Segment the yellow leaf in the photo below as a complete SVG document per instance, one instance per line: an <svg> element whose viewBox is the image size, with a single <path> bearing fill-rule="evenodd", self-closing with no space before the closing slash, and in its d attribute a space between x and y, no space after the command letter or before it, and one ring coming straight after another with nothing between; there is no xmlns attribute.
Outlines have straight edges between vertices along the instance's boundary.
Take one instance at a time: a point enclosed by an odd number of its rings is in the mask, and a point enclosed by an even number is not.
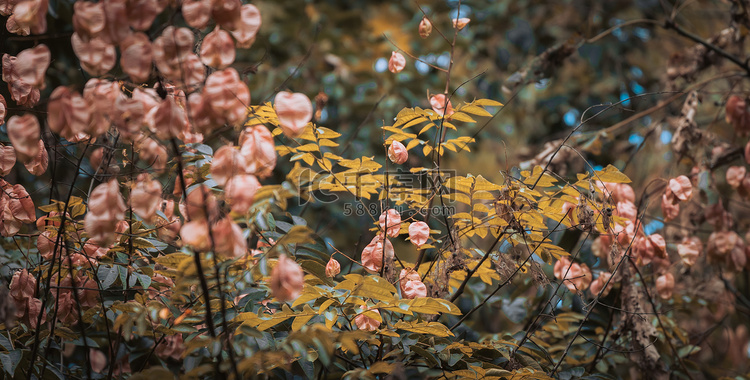
<svg viewBox="0 0 750 380"><path fill-rule="evenodd" d="M478 99L471 103L480 106L503 106L503 104L499 102L489 99Z"/></svg>
<svg viewBox="0 0 750 380"><path fill-rule="evenodd" d="M340 145L339 144L331 140L327 139L320 139L319 142L320 146L332 147L336 147Z"/></svg>
<svg viewBox="0 0 750 380"><path fill-rule="evenodd" d="M407 151L415 147L421 143L422 143L422 141L417 139L412 139L407 145L406 147Z"/></svg>
<svg viewBox="0 0 750 380"><path fill-rule="evenodd" d="M298 151L307 152L318 152L319 150L319 146L313 143L309 143L309 144L302 145L298 147L297 148Z"/></svg>
<svg viewBox="0 0 750 380"><path fill-rule="evenodd" d="M617 168L610 164L602 170L594 172L596 173L595 178L603 182L620 183L630 183L631 181L626 175L620 172Z"/></svg>
<svg viewBox="0 0 750 380"><path fill-rule="evenodd" d="M462 112L456 112L450 116L451 120L455 120L472 123L476 123L476 121L472 118L466 114Z"/></svg>
<svg viewBox="0 0 750 380"><path fill-rule="evenodd" d="M398 321L394 326L395 328L417 333L422 334L427 334L434 335L440 337L446 337L455 335L445 326L441 323L437 322L414 322Z"/></svg>

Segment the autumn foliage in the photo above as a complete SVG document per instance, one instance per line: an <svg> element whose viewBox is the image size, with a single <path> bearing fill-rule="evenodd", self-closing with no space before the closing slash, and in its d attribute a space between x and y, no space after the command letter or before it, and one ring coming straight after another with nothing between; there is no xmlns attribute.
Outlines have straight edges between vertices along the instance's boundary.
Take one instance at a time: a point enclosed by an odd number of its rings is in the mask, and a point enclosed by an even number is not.
<svg viewBox="0 0 750 380"><path fill-rule="evenodd" d="M407 82L421 66L439 78L438 87L420 89L422 98L396 102L399 110L372 124L368 116L347 134L325 120L346 97L329 90L330 79L313 78L318 94L289 83L309 59L321 58L311 49L286 79L264 73L263 60L249 67L247 57L256 51L277 54L274 33L262 34L262 28L279 28L280 13L238 0L125 0L79 1L52 6L45 0L4 0L0 9L14 51L3 52L0 114L4 139L0 151L0 230L4 270L0 290L0 365L2 378L381 378L712 378L741 375L747 370L750 252L747 211L750 194L750 112L742 32L750 23L737 0L728 27L706 41L681 28L672 14L666 23L644 22L692 40L695 45L665 61L664 90L636 117L599 121L599 114L632 101L625 96L590 115L575 116L560 136L528 149L526 160L507 161L512 146L490 155L506 162L484 176L475 155L485 128L493 128L534 83L541 87L570 56L621 28L610 28L589 39L570 40L542 52L503 83L503 100L464 87L481 76L460 79L453 66L474 51L466 46L485 15L465 15L460 0L453 10L415 6L413 18L402 30L424 50L439 43L446 55L443 64L393 40L374 66L388 80ZM674 160L668 171L644 174L621 159L608 161L600 157L613 134L656 112L667 112L658 128L669 133L660 156ZM733 369L715 369L708 349L719 343L728 348ZM715 96L720 107L709 126L699 105L702 96ZM321 56L335 74L357 81L332 54ZM46 40L51 24L67 33L60 48ZM83 81L52 79L50 71L82 74ZM367 141L349 149L367 122ZM260 76L273 77L276 89L259 86ZM311 2L304 9L309 18L323 17ZM75 59L72 72L63 58L68 50ZM630 158L647 154L640 144Z"/></svg>

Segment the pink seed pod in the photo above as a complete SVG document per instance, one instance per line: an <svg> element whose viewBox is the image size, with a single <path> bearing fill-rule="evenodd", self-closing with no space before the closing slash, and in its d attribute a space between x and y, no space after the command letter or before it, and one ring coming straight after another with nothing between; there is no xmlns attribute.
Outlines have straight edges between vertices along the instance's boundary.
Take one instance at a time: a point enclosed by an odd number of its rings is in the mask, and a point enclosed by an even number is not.
<svg viewBox="0 0 750 380"><path fill-rule="evenodd" d="M401 164L405 163L408 159L408 152L405 146L400 142L394 140L391 144L388 150L388 157L393 163L397 164Z"/></svg>
<svg viewBox="0 0 750 380"><path fill-rule="evenodd" d="M302 292L304 285L304 273L301 267L293 260L282 254L272 271L270 281L271 294L282 302L296 299Z"/></svg>
<svg viewBox="0 0 750 380"><path fill-rule="evenodd" d="M339 262L332 257L331 257L328 262L326 266L325 272L327 277L334 277L338 274L340 273L341 267Z"/></svg>
<svg viewBox="0 0 750 380"><path fill-rule="evenodd" d="M308 123L312 120L313 112L312 104L309 98L303 94L299 93L293 93L282 91L277 94L274 101L276 110L279 120L280 126L284 134L290 138L295 138L300 136L303 132Z"/></svg>
<svg viewBox="0 0 750 380"><path fill-rule="evenodd" d="M389 71L393 73L398 73L402 71L405 67L406 60L404 56L398 52L393 51L388 64Z"/></svg>
<svg viewBox="0 0 750 380"><path fill-rule="evenodd" d="M410 241L418 247L419 247L426 243L430 235L430 229L427 223L420 221L411 223L409 227L409 235Z"/></svg>

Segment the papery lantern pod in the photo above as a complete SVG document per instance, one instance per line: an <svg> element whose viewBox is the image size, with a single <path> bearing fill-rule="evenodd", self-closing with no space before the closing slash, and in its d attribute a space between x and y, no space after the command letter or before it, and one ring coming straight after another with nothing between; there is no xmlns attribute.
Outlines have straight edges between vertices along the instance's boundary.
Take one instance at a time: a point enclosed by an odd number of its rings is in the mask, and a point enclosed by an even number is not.
<svg viewBox="0 0 750 380"><path fill-rule="evenodd" d="M228 68L213 73L207 78L203 93L204 101L207 101L210 105L212 113L224 119L229 123L235 125L241 125L246 119L247 111L251 99L251 95L246 84L242 82L236 70L232 68Z"/></svg>
<svg viewBox="0 0 750 380"><path fill-rule="evenodd" d="M257 33L261 25L261 17L259 9L254 4L244 4L241 8L241 18L239 23L235 29L230 29L230 30L236 41L236 47L246 49L252 46L256 38Z"/></svg>
<svg viewBox="0 0 750 380"><path fill-rule="evenodd" d="M151 73L153 60L153 52L151 43L145 33L134 33L121 42L120 47L121 54L120 61L120 65L122 69L134 82L139 83L146 82L149 78Z"/></svg>
<svg viewBox="0 0 750 380"><path fill-rule="evenodd" d="M139 175L135 185L130 194L130 202L133 212L145 220L150 223L156 215L156 212L162 204L162 187L159 181L151 179L149 175L144 173Z"/></svg>
<svg viewBox="0 0 750 380"><path fill-rule="evenodd" d="M634 241L635 237L642 233L642 224L637 224L630 220L626 220L624 226L616 223L614 230L618 243L623 246L628 246Z"/></svg>
<svg viewBox="0 0 750 380"><path fill-rule="evenodd" d="M446 107L446 96L443 94L433 95L430 99L430 103L433 110L439 115L448 118L454 113L454 111L451 103L448 99Z"/></svg>
<svg viewBox="0 0 750 380"><path fill-rule="evenodd" d="M110 71L116 65L116 50L114 45L107 42L102 37L97 37L84 41L77 33L73 33L71 40L71 44L76 55L79 59L82 68L92 76L100 76Z"/></svg>
<svg viewBox="0 0 750 380"><path fill-rule="evenodd" d="M85 215L84 224L85 230L89 237L98 241L105 245L109 245L115 241L116 235L117 221L107 217L103 217L94 213L90 212Z"/></svg>
<svg viewBox="0 0 750 380"><path fill-rule="evenodd" d="M203 138L204 138L203 134L195 131L191 128L186 128L188 129L183 130L181 134L177 137L181 140L186 144L196 144L203 143Z"/></svg>
<svg viewBox="0 0 750 380"><path fill-rule="evenodd" d="M208 221L204 219L195 220L185 223L180 230L180 236L183 243L191 247L194 251L201 252L209 251L211 248L211 242L208 227Z"/></svg>
<svg viewBox="0 0 750 380"><path fill-rule="evenodd" d="M459 31L465 28L471 20L469 19L471 18L456 18L458 19L453 19L453 24L454 28L458 29Z"/></svg>
<svg viewBox="0 0 750 380"><path fill-rule="evenodd" d="M277 159L277 155L272 134L264 125L247 126L240 135L239 139L240 151L242 155L246 157L248 165L246 172L254 174L260 178L265 178L270 176L276 165Z"/></svg>
<svg viewBox="0 0 750 380"><path fill-rule="evenodd" d="M742 181L745 176L747 172L746 168L743 166L730 166L726 172L726 178L727 184L729 184L732 188L736 189L740 187L742 183Z"/></svg>
<svg viewBox="0 0 750 380"><path fill-rule="evenodd" d="M667 188L668 193L674 194L674 197L680 201L687 201L691 197L692 193L692 184L689 178L683 175L669 180Z"/></svg>
<svg viewBox="0 0 750 380"><path fill-rule="evenodd" d="M236 29L241 21L241 7L242 5L240 0L222 0L220 1L212 1L211 14L215 22L222 27L228 30Z"/></svg>
<svg viewBox="0 0 750 380"><path fill-rule="evenodd" d="M744 243L737 233L733 231L718 231L713 233L709 236L706 248L710 258L717 262L724 262L730 270L740 270L746 264L746 258L744 254L745 247Z"/></svg>
<svg viewBox="0 0 750 380"><path fill-rule="evenodd" d="M203 64L207 66L222 69L230 65L234 62L236 51L235 53L234 42L229 33L221 29L217 26L213 31L206 35L202 42L200 52L200 57Z"/></svg>
<svg viewBox="0 0 750 380"><path fill-rule="evenodd" d="M73 5L74 12L72 17L73 27L76 33L83 39L89 39L95 36L104 30L106 20L104 12L104 2L76 1Z"/></svg>
<svg viewBox="0 0 750 380"><path fill-rule="evenodd" d="M189 128L188 119L187 115L183 107L177 105L174 97L168 96L159 106L153 109L147 114L146 119L152 132L154 132L159 139L166 140L178 137Z"/></svg>
<svg viewBox="0 0 750 380"><path fill-rule="evenodd" d="M746 100L736 95L731 95L727 101L726 106L726 113L725 118L727 122L731 123L734 128L736 133L741 136L744 136L750 133L750 112L748 109Z"/></svg>
<svg viewBox="0 0 750 380"><path fill-rule="evenodd" d="M93 259L98 259L105 256L109 251L110 247L102 246L101 243L93 239L88 239L84 245L82 249L86 256Z"/></svg>
<svg viewBox="0 0 750 380"><path fill-rule="evenodd" d="M14 299L18 301L24 301L28 299L33 298L37 282L35 277L25 268L14 273L9 286L9 295Z"/></svg>
<svg viewBox="0 0 750 380"><path fill-rule="evenodd" d="M683 263L688 266L692 266L696 263L697 259L703 251L703 245L701 241L698 237L692 236L694 237L685 237L677 246L678 253L681 258Z"/></svg>
<svg viewBox="0 0 750 380"><path fill-rule="evenodd" d="M634 255L637 259L639 264L643 265L647 265L651 263L655 256L655 249L651 243L650 240L643 236L638 236L633 243L632 247L632 251Z"/></svg>
<svg viewBox="0 0 750 380"><path fill-rule="evenodd" d="M291 301L300 296L304 286L304 273L300 265L293 260L288 258L285 254L281 254L277 263L272 270L269 282L272 296L282 302Z"/></svg>
<svg viewBox="0 0 750 380"><path fill-rule="evenodd" d="M203 85L204 81L206 78L205 67L201 62L197 54L188 54L179 64L176 71L173 72L173 77L166 77L173 81L177 87L189 91L193 91Z"/></svg>
<svg viewBox="0 0 750 380"><path fill-rule="evenodd" d="M25 303L22 308L16 305L16 317L28 324L31 329L36 329L37 327L38 317L41 312L42 314L41 322L42 320L43 324L47 319L47 313L45 308L44 308L41 300L37 298L29 298Z"/></svg>
<svg viewBox="0 0 750 380"><path fill-rule="evenodd" d="M332 257L331 257L326 265L325 270L326 276L329 277L334 277L340 273L341 269L340 263Z"/></svg>
<svg viewBox="0 0 750 380"><path fill-rule="evenodd" d="M589 289L592 295L602 297L606 297L613 287L615 281L610 281L612 274L608 272L602 272L597 279L591 282ZM608 280L609 284L607 285Z"/></svg>
<svg viewBox="0 0 750 380"><path fill-rule="evenodd" d="M105 368L107 367L107 358L105 354L101 351L93 348L89 348L89 355L88 353L89 362L91 366L91 370L95 373L103 373Z"/></svg>
<svg viewBox="0 0 750 380"><path fill-rule="evenodd" d="M196 166L189 166L184 168L182 176L177 175L175 178L173 194L177 196L182 195L184 190L188 189L195 181L197 170ZM185 206L183 202L179 206L181 214L184 216L186 216L187 209L183 210ZM186 181L183 185L182 180Z"/></svg>
<svg viewBox="0 0 750 380"><path fill-rule="evenodd" d="M421 277L418 272L417 272L412 268L406 268L402 269L399 275L399 280L401 284L402 284L408 281L421 281Z"/></svg>
<svg viewBox="0 0 750 380"><path fill-rule="evenodd" d="M255 176L247 174L243 174L241 175L236 175L230 178L225 187L225 196L226 200L231 206L232 211L241 214L246 214L254 202L255 195L261 186Z"/></svg>
<svg viewBox="0 0 750 380"><path fill-rule="evenodd" d="M4 176L8 175L14 166L16 162L16 156L15 149L10 145L6 146L0 146L0 176Z"/></svg>
<svg viewBox="0 0 750 380"><path fill-rule="evenodd" d="M389 260L395 256L394 248L390 241L381 234L378 234L363 250L361 256L361 261L364 268L371 273L376 273L380 271L383 266L383 259Z"/></svg>
<svg viewBox="0 0 750 380"><path fill-rule="evenodd" d="M35 157L38 153L39 147L38 142L40 139L40 126L36 117L31 114L25 114L21 116L13 116L8 120L6 124L8 136L15 150L17 155L21 155L19 159L26 157Z"/></svg>
<svg viewBox="0 0 750 380"><path fill-rule="evenodd" d="M385 231L389 237L397 237L400 232L401 218L400 214L397 210L393 209L389 209L382 213L379 218L379 224L381 231Z"/></svg>
<svg viewBox="0 0 750 380"><path fill-rule="evenodd" d="M406 299L422 298L427 296L427 290L425 284L421 280L420 276L414 269L406 268L400 272L399 281L402 297Z"/></svg>
<svg viewBox="0 0 750 380"><path fill-rule="evenodd" d="M152 25L157 15L161 13L166 8L168 1L166 0L127 0L126 7L126 12L130 27L138 31L147 31Z"/></svg>
<svg viewBox="0 0 750 380"><path fill-rule="evenodd" d="M57 320L64 324L73 325L78 322L77 304L72 290L64 290L59 292L56 298L57 302Z"/></svg>
<svg viewBox="0 0 750 380"><path fill-rule="evenodd" d="M18 0L1 0L0 3L0 15L5 16L9 16L11 15L16 4L17 4Z"/></svg>
<svg viewBox="0 0 750 380"><path fill-rule="evenodd" d="M313 110L312 104L309 98L303 94L299 93L293 93L282 91L277 94L274 101L274 106L279 119L280 126L284 134L290 138L295 138L301 135L308 123L312 120Z"/></svg>
<svg viewBox="0 0 750 380"><path fill-rule="evenodd" d="M43 231L47 229L47 226L53 227L53 229L58 229L61 224L61 213L54 211L47 215L39 217L36 221L36 226L38 230ZM66 213L65 216L67 220L70 220L70 217L68 213Z"/></svg>
<svg viewBox="0 0 750 380"><path fill-rule="evenodd" d="M704 213L706 221L710 224L713 225L716 230L726 229L731 228L734 223L732 215L726 211L720 198L716 203L711 204L706 207Z"/></svg>
<svg viewBox="0 0 750 380"><path fill-rule="evenodd" d="M246 254L248 249L246 240L243 235L242 230L239 226L228 217L225 217L213 225L211 231L214 246L213 248L217 255L232 258L240 257Z"/></svg>
<svg viewBox="0 0 750 380"><path fill-rule="evenodd" d="M5 99L1 94L0 96L0 125L5 123L5 117L7 113L7 104Z"/></svg>
<svg viewBox="0 0 750 380"><path fill-rule="evenodd" d="M423 38L428 38L432 31L432 25L430 21L425 17L424 16L419 25L419 35Z"/></svg>
<svg viewBox="0 0 750 380"><path fill-rule="evenodd" d="M175 216L174 208L175 202L172 200L164 200L161 206L162 210L167 219L158 216L156 221L157 233L160 239L169 242L173 242L178 235L182 226L179 217Z"/></svg>
<svg viewBox="0 0 750 380"><path fill-rule="evenodd" d="M12 99L20 105L31 107L39 101L39 89L43 89L45 86L44 80L46 71L50 63L51 57L51 53L46 45L41 44L33 48L24 50L15 57L3 53L2 62L2 79L8 84Z"/></svg>
<svg viewBox="0 0 750 380"><path fill-rule="evenodd" d="M153 139L145 137L136 142L136 146L138 154L141 160L147 162L150 167L157 172L163 172L166 166L168 159L168 153L166 148Z"/></svg>
<svg viewBox="0 0 750 380"><path fill-rule="evenodd" d="M230 178L238 174L242 174L246 172L247 162L246 158L241 154L239 149L233 146L225 145L218 149L215 153L211 165L210 172L213 180L220 186L224 186Z"/></svg>
<svg viewBox="0 0 750 380"><path fill-rule="evenodd" d="M167 78L177 78L179 81L179 65L186 60L189 55L193 55L194 36L190 30L186 28L176 28L173 26L169 26L164 29L161 35L153 41L152 46L154 60L159 71Z"/></svg>
<svg viewBox="0 0 750 380"><path fill-rule="evenodd" d="M27 36L31 34L31 28L25 25L21 25L17 22L14 14L11 14L8 18L6 22L6 30L11 33L16 34L23 36Z"/></svg>
<svg viewBox="0 0 750 380"><path fill-rule="evenodd" d="M122 93L114 103L114 107L110 115L110 119L120 133L120 137L125 141L131 142L141 135L141 127L144 123L145 112L143 103L137 99L127 97Z"/></svg>
<svg viewBox="0 0 750 380"><path fill-rule="evenodd" d="M109 115L117 98L121 93L119 86L116 82L97 78L93 78L86 82L83 92L83 98L89 105L92 111L87 129L82 131L93 137L96 137L107 132L111 125Z"/></svg>
<svg viewBox="0 0 750 380"><path fill-rule="evenodd" d="M390 72L394 73L398 73L402 71L405 67L406 61L404 56L401 53L393 51L388 64L388 68Z"/></svg>
<svg viewBox="0 0 750 380"><path fill-rule="evenodd" d="M47 0L20 0L13 9L13 13L8 20L8 25L15 24L15 26L8 28L8 30L15 29L22 35L37 34L41 34L45 33L47 29L46 16L49 5Z"/></svg>
<svg viewBox="0 0 750 380"><path fill-rule="evenodd" d="M211 0L183 0L181 6L181 10L184 20L190 27L198 29L203 29L209 24L211 13Z"/></svg>
<svg viewBox="0 0 750 380"><path fill-rule="evenodd" d="M403 298L408 299L422 298L427 297L427 290L426 286L423 282L419 280L413 281L407 281L401 288Z"/></svg>
<svg viewBox="0 0 750 380"><path fill-rule="evenodd" d="M572 292L585 290L588 287L592 280L590 271L585 264L572 263L567 257L561 257L555 264L553 270L554 275L557 279L562 280L565 286Z"/></svg>
<svg viewBox="0 0 750 380"><path fill-rule="evenodd" d="M126 39L129 35L133 33L129 24L130 20L127 15L127 0L102 0L106 22L102 35L105 40L110 43L116 45Z"/></svg>
<svg viewBox="0 0 750 380"><path fill-rule="evenodd" d="M213 221L213 220L217 219L219 212L218 203L215 197L207 186L201 184L188 193L186 200L186 209L183 215L186 219L191 221L208 219Z"/></svg>
<svg viewBox="0 0 750 380"><path fill-rule="evenodd" d="M152 109L156 107L160 104L162 100L159 96L157 92L154 88L144 88L136 87L132 93L132 98L136 99L142 103L145 111L147 113Z"/></svg>
<svg viewBox="0 0 750 380"><path fill-rule="evenodd" d="M393 163L397 164L401 164L405 163L408 159L408 152L405 146L399 141L393 140L388 150L388 157Z"/></svg>
<svg viewBox="0 0 750 380"><path fill-rule="evenodd" d="M427 223L420 221L411 223L408 229L409 231L409 238L412 243L419 247L426 243L430 235L430 229Z"/></svg>
<svg viewBox="0 0 750 380"><path fill-rule="evenodd" d="M89 137L84 131L89 129L91 114L90 105L84 100L82 96L61 85L55 89L50 96L47 111L47 119L50 130L58 134L70 142L75 142L80 141Z"/></svg>
<svg viewBox="0 0 750 380"><path fill-rule="evenodd" d="M10 211L10 215L16 220L22 223L34 223L36 220L35 206L29 194L23 186L19 184L17 184L3 190L4 191L3 197L7 197L7 202L5 205L5 209Z"/></svg>
<svg viewBox="0 0 750 380"><path fill-rule="evenodd" d="M679 203L675 203L674 200L675 198L669 196L669 192L662 195L662 200L661 204L662 212L665 222L676 218L679 214L680 208Z"/></svg>
<svg viewBox="0 0 750 380"><path fill-rule="evenodd" d="M12 213L8 207L4 207L1 211L3 220L0 224L0 234L4 237L11 237L16 235L20 230L23 224L19 221L13 218ZM4 205L5 201L1 204Z"/></svg>
<svg viewBox="0 0 750 380"><path fill-rule="evenodd" d="M205 98L201 92L193 92L188 97L188 113L191 126L197 131L204 133L210 133L219 126L222 119L214 114L209 102Z"/></svg>
<svg viewBox="0 0 750 380"><path fill-rule="evenodd" d="M52 260L52 253L55 248L55 243L57 239L57 234L53 235L52 231L47 230L41 233L37 238L36 243L36 247L43 259L48 260ZM60 256L63 251L62 243L57 246L57 256Z"/></svg>
<svg viewBox="0 0 750 380"><path fill-rule="evenodd" d="M378 329L381 323L381 321L366 314L375 313L379 318L380 312L376 309L369 309L356 316L353 320L358 329L368 331L374 331ZM366 309L362 305L361 309Z"/></svg>
<svg viewBox="0 0 750 380"><path fill-rule="evenodd" d="M656 288L659 295L662 299L671 299L675 284L674 276L671 273L667 272L657 278L656 283Z"/></svg>
<svg viewBox="0 0 750 380"><path fill-rule="evenodd" d="M183 359L183 354L186 348L183 339L182 334L179 333L174 335L169 336L165 336L164 342L160 344L155 347L154 351L159 358L166 360L170 358L175 361Z"/></svg>
<svg viewBox="0 0 750 380"><path fill-rule="evenodd" d="M114 224L123 219L125 214L126 206L120 193L117 180L111 180L97 186L91 193L88 202L89 214L94 214L98 217L110 220Z"/></svg>
<svg viewBox="0 0 750 380"><path fill-rule="evenodd" d="M43 140L39 139L38 142L39 149L38 154L25 162L24 163L25 168L34 176L40 176L45 173L48 167L49 158L47 150L45 148Z"/></svg>
<svg viewBox="0 0 750 380"><path fill-rule="evenodd" d="M618 202L615 208L615 214L620 217L633 221L636 221L638 215L638 211L636 205L629 201L624 202Z"/></svg>
<svg viewBox="0 0 750 380"><path fill-rule="evenodd" d="M628 202L635 203L635 194L632 186L626 184L616 183L607 182L603 183L597 180L594 184L601 190L605 200L609 200L611 197L611 202L615 204L621 202Z"/></svg>

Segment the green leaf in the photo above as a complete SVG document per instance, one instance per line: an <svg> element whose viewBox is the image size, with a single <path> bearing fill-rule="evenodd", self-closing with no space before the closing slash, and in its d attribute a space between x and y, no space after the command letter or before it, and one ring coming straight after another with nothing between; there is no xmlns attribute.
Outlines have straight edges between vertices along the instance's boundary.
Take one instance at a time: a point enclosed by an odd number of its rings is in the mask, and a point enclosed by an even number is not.
<svg viewBox="0 0 750 380"><path fill-rule="evenodd" d="M102 285L102 289L108 289L115 282L117 278L118 272L117 268L104 265L100 265L97 271L98 278Z"/></svg>

